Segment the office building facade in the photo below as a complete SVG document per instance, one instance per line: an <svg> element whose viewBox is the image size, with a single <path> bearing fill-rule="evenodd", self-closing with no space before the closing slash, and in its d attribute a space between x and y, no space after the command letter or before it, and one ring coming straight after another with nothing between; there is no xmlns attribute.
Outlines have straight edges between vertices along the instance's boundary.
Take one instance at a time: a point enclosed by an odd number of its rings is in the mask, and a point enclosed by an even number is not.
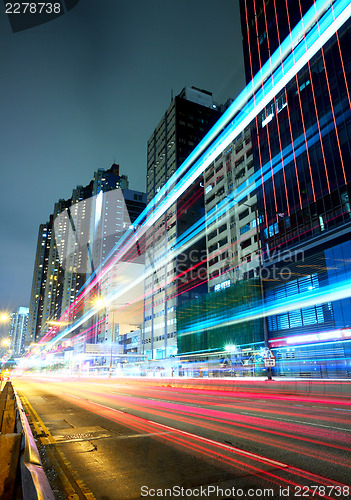
<svg viewBox="0 0 351 500"><path fill-rule="evenodd" d="M268 308L280 301L286 304L285 311L267 317L268 340L278 360L276 372L285 375L313 377L323 376L350 377L351 337L350 298L333 299L333 290L346 283L350 276L351 242L350 182L351 140L350 81L351 55L349 50L351 38L349 19L264 109L257 117L252 127L252 140L255 171L264 173L260 187L256 191L258 209L264 216L264 222L259 226L262 249L264 296ZM325 14L336 7L329 3L319 14L312 0L286 1L240 0L246 75L249 82L307 12L312 12L311 25L321 26ZM307 35L301 23L300 31L302 44ZM302 306L295 309L291 304L294 299Z"/></svg>
<svg viewBox="0 0 351 500"><path fill-rule="evenodd" d="M230 324L231 317L244 309L249 312L261 299L260 276L260 257L258 225L260 219L257 208L257 198L254 191L237 200L237 195L244 186L248 192L254 170L253 153L251 139L251 129L247 128L224 150L204 172L206 253L204 263L206 267L208 286L208 294L183 304L177 310L178 338L178 352L181 364L189 356L212 374L220 370L220 366L227 362L230 355L226 350L226 346L235 347L236 356L235 360L241 363L243 357L252 361L245 366L245 374L256 374L254 354L256 350L264 347L264 340L262 320L249 321L235 325Z"/></svg>
<svg viewBox="0 0 351 500"><path fill-rule="evenodd" d="M146 194L129 189L127 176L119 174L119 165L113 164L109 170L100 169L95 173L92 181L86 186L77 186L73 191L71 199L58 201L48 223L40 226L34 268L29 317L29 325L26 343L28 347L31 342L37 342L49 332L48 339L54 336L92 307L92 300L96 296L109 293L114 285L111 273L105 276L103 281L98 281L90 296L83 300L75 301L83 290L85 282L94 277L96 272L101 269L116 244L146 206ZM87 340L91 342L108 340L105 335L108 331L108 315L105 310L104 321L96 320L97 324ZM141 313L138 323L143 322Z"/></svg>
<svg viewBox="0 0 351 500"><path fill-rule="evenodd" d="M29 312L29 316L26 340L26 347L28 348L31 343L36 342L40 338L43 319L43 304L45 293L45 288L46 284L49 259L49 255L52 233L52 215L49 221L45 224L40 225L39 229L33 275Z"/></svg>
<svg viewBox="0 0 351 500"><path fill-rule="evenodd" d="M28 324L29 308L25 307L19 307L16 312L11 313L11 318L9 336L12 356L19 357L25 354L26 341Z"/></svg>
<svg viewBox="0 0 351 500"><path fill-rule="evenodd" d="M198 179L185 194L181 196L149 230L146 235L146 268L144 318L144 324L142 334L142 353L150 359L162 359L175 355L177 351L177 341L176 310L179 303L206 292L207 288L207 277L192 273L188 270L198 263L206 247L204 237L176 257L170 255L170 250L194 222L204 216L204 193L202 179ZM212 93L193 87L186 87L175 97L148 141L147 154L147 198L148 202L155 198L160 190L183 162L220 116L221 112L213 101Z"/></svg>
<svg viewBox="0 0 351 500"><path fill-rule="evenodd" d="M250 193L238 202L233 198L228 209L217 216L218 208L243 184L247 183L254 171L253 155L250 130L248 128L227 147L206 170L204 175L206 225L206 237L208 284L208 292L217 291L243 279L247 279L258 275L257 199L255 193Z"/></svg>
<svg viewBox="0 0 351 500"><path fill-rule="evenodd" d="M133 228L133 224L146 206L146 194L129 188L128 176L120 175L119 165L113 164L109 170L100 169L94 174L92 195L94 200L91 207L89 243L92 260L88 261L88 277L95 273L98 277L91 293L91 301L85 304L86 310L91 309L94 300L106 297L118 287L121 274L126 272L128 256L123 257L121 261L109 264L109 258L119 241L123 238L125 234ZM119 334L124 334L129 325L138 326L142 323L142 314L139 309L135 311L135 317L125 312L124 308L131 299L129 295L121 298L101 309L92 320L93 325L89 341L93 343L110 342L117 342ZM137 266L143 267L144 263L140 257ZM130 257L131 261L138 258L138 256ZM105 265L109 268L107 272L103 270ZM129 264L129 272L132 272ZM104 272L100 275L100 270Z"/></svg>
<svg viewBox="0 0 351 500"><path fill-rule="evenodd" d="M177 318L180 353L184 353L182 360L208 361L206 366L213 369L216 352L230 358L235 370L245 374L251 362L253 374L262 373L264 357L268 347L276 357L275 374L283 376L314 377L350 377L351 332L349 286L350 270L350 134L350 20L315 54L265 107L247 127L251 153L250 170L246 168L244 155L241 161L245 169L234 172L244 181L235 184L222 165L223 158L228 158L229 148L205 171L206 222L209 280L209 294L204 301L195 300L178 309ZM259 102L264 84L279 80L271 74L286 58L292 43L303 45L313 29L318 32L327 24L324 16L335 18L337 3L318 2L318 9L312 1L241 0L243 40L248 91L253 88ZM235 261L228 264L226 250L233 245ZM265 76L264 82L250 83L257 73ZM293 29L306 13L304 23ZM283 50L280 45L287 36L288 40ZM294 31L295 42L289 36Z"/></svg>

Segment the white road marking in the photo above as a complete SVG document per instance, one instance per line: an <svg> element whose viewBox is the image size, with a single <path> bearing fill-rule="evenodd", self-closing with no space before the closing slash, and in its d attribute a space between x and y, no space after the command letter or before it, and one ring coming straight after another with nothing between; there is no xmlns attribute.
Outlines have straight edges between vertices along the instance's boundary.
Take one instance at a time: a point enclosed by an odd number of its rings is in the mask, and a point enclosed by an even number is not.
<svg viewBox="0 0 351 500"><path fill-rule="evenodd" d="M228 450L234 452L247 456L249 458L259 460L271 465L280 467L285 468L291 467L287 464L286 464L272 460L262 456L254 454L233 446L224 444L198 435L194 434L163 424L141 417L138 417L152 424L163 428L168 430L173 433L179 433L187 436L192 438L196 440L200 440L209 444L215 445ZM123 411L100 404L90 400L88 402L106 409L119 413L123 414L127 414L129 413ZM72 396L78 399L82 399L76 396ZM154 435L151 433L147 433L147 435ZM133 416L135 415L129 414ZM155 435L159 435L159 433Z"/></svg>
<svg viewBox="0 0 351 500"><path fill-rule="evenodd" d="M318 427L323 427L336 430L340 430L346 432L351 432L351 429L342 428L331 426L320 424L316 424L304 421L293 420L289 419L285 419L277 417L271 417L271 420L278 420L288 422L296 423L300 423L306 425L308 425ZM249 416L253 416L257 418L261 418L256 416L258 415L256 414L244 412L241 412L241 414L247 415Z"/></svg>

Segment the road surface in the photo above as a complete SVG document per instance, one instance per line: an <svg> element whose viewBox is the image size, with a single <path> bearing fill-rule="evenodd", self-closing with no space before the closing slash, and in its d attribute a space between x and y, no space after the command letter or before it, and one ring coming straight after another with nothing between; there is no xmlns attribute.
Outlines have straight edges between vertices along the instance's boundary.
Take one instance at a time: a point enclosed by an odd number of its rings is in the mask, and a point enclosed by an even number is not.
<svg viewBox="0 0 351 500"><path fill-rule="evenodd" d="M202 389L156 386L151 379L148 385L130 384L127 379L30 378L26 376L13 381L28 410L46 466L53 479L57 498L86 498L102 500L129 500L143 498L210 498L225 499L251 498L292 499L319 498L343 499L351 497L351 401L346 398L284 395L242 391L228 392Z"/></svg>

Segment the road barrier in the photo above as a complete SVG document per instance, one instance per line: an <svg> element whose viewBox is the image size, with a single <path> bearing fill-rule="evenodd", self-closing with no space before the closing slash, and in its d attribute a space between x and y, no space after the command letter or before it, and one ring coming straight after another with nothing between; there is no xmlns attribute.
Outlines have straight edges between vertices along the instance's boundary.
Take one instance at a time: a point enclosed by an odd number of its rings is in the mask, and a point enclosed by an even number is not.
<svg viewBox="0 0 351 500"><path fill-rule="evenodd" d="M24 500L54 500L54 495L51 488L42 466L39 454L32 432L20 399L13 387L11 382L7 381L3 389L0 394L0 447L1 451L0 458L0 496L1 500L12 500L16 498L20 498Z"/></svg>

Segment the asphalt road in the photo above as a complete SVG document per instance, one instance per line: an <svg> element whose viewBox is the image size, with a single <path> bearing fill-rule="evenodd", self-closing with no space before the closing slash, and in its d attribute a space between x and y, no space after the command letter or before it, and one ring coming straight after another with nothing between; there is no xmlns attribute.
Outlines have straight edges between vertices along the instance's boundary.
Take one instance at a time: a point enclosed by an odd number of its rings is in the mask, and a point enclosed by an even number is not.
<svg viewBox="0 0 351 500"><path fill-rule="evenodd" d="M26 376L13 381L28 408L40 448L47 452L48 470L57 470L61 485L54 487L58 498L86 498L102 500L127 500L143 498L251 498L290 499L318 498L351 499L351 400L337 398L302 397L290 395L202 390L157 386L152 383L140 387L125 380L102 379L30 378Z"/></svg>

